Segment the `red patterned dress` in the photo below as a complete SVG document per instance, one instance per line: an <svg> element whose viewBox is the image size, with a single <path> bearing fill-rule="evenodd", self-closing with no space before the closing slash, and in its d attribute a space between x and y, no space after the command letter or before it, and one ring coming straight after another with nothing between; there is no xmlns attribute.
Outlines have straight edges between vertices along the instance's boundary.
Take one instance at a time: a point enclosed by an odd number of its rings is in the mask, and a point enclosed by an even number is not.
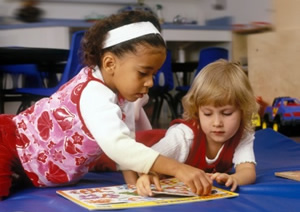
<svg viewBox="0 0 300 212"><path fill-rule="evenodd" d="M102 152L99 146L95 141L93 137L87 129L82 119L78 108L80 96L83 89L92 77L91 70L86 68L74 78L65 85L57 92L49 98L44 98L28 109L12 118L17 126L20 139L17 145L17 151L23 167L35 186L54 186L74 183L79 180L82 176L88 172L89 164L97 158Z"/></svg>

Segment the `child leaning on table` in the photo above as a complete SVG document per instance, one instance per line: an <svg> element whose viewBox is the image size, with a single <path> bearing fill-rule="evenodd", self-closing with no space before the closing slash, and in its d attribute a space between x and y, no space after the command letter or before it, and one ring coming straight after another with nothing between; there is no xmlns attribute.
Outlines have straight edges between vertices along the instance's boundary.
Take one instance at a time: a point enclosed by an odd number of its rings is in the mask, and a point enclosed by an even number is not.
<svg viewBox="0 0 300 212"><path fill-rule="evenodd" d="M233 191L240 185L249 184L255 182L256 176L255 165L256 163L253 149L254 133L253 127L251 121L252 115L257 111L256 100L249 82L247 76L238 64L223 60L219 60L208 65L202 69L195 79L189 91L182 101L184 109L183 119L179 119L172 121L169 128L162 139L158 138L164 134L161 130L153 130L138 132L136 139L143 143L156 143L151 148L159 152L163 155L175 159L180 162L199 168L210 174L210 178L228 187ZM161 189L158 180L158 175L142 175L137 180L137 175L132 174L130 183L136 183L138 189L138 193L142 195L152 195L150 187L150 182L154 182L157 188ZM235 167L235 172L230 174L233 163Z"/></svg>
<svg viewBox="0 0 300 212"><path fill-rule="evenodd" d="M104 153L118 165L119 170L133 170L137 172L146 174L151 171L176 177L190 186L193 191L199 194L206 194L210 192L212 184L210 178L202 170L180 163L175 160L161 155L156 151L142 144L135 141L135 121L134 102L139 99L144 98L153 84L153 77L163 63L166 57L166 45L160 33L160 26L156 17L147 12L137 11L132 11L114 15L98 21L87 31L82 41L84 61L87 66L49 98L43 98L29 108L17 115L1 114L0 120L0 199L9 195L14 176L25 176L34 186L39 187L61 186L76 183L87 173L91 165L95 161L99 162Z"/></svg>

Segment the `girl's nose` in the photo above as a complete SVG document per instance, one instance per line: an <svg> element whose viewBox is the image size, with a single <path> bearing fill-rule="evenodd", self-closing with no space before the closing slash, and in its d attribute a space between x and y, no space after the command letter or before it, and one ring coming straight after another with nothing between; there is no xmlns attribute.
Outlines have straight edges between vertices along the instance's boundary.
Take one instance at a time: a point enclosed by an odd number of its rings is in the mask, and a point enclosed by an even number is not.
<svg viewBox="0 0 300 212"><path fill-rule="evenodd" d="M220 115L215 115L214 119L213 120L213 126L215 127L219 127L223 126L223 124L222 119Z"/></svg>
<svg viewBox="0 0 300 212"><path fill-rule="evenodd" d="M144 86L149 88L152 87L153 87L154 82L153 81L153 77L150 77L145 81Z"/></svg>

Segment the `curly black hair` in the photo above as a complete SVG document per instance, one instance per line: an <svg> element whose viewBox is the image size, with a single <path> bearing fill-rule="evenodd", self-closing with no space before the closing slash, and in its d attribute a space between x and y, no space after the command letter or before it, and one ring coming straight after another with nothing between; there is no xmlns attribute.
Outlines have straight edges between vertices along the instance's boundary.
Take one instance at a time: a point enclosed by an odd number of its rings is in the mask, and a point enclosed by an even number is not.
<svg viewBox="0 0 300 212"><path fill-rule="evenodd" d="M157 34L150 34L146 35L127 41L121 43L107 48L103 49L103 44L107 36L107 32L111 30L119 27L125 25L137 22L143 22L148 21L152 23L160 32L161 28L159 21L154 15L149 12L145 11L127 11L118 14L114 14L106 18L100 20L95 23L92 27L88 29L82 41L82 52L83 62L88 66L93 66L97 65L101 68L101 57L105 52L109 51L120 57L125 53L130 51L135 52L137 45L143 44L147 44L151 46L157 47L161 47L166 48L166 44L161 35Z"/></svg>

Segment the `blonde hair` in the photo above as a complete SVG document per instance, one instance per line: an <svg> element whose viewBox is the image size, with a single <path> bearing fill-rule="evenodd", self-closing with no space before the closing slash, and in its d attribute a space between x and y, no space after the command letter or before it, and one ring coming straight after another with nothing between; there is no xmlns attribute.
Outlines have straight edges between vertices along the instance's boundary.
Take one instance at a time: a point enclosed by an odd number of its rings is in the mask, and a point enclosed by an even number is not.
<svg viewBox="0 0 300 212"><path fill-rule="evenodd" d="M198 120L199 118L198 110L200 106L211 105L218 107L228 105L233 105L239 108L242 112L242 118L241 123L244 128L249 131L253 131L253 126L251 121L253 114L257 112L258 107L256 101L253 91L247 76L241 67L237 63L229 62L223 59L220 59L204 67L195 78L188 93L183 97L182 102L184 110L183 118L187 120L195 119Z"/></svg>

